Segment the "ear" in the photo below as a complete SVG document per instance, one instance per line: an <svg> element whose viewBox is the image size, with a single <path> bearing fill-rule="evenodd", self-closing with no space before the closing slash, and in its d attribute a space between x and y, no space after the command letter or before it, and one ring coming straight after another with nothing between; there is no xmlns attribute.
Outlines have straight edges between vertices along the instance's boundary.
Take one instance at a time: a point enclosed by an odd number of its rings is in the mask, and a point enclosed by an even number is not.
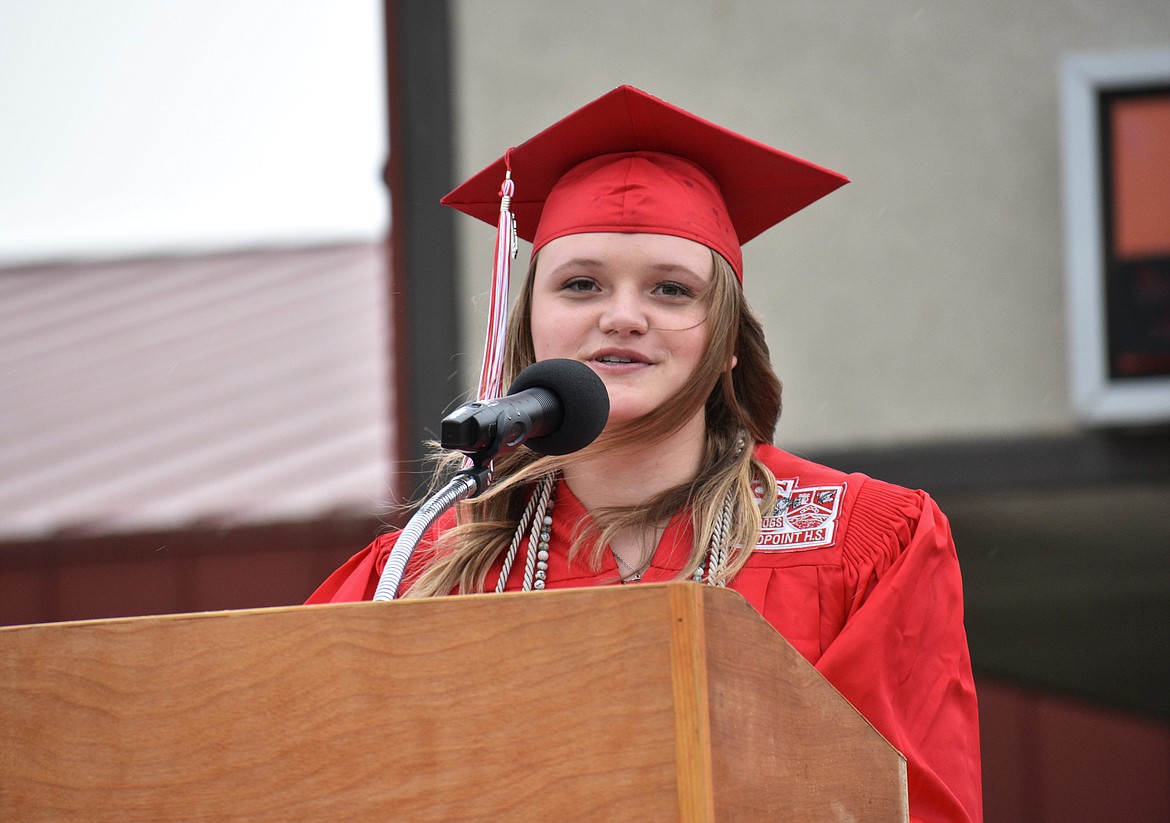
<svg viewBox="0 0 1170 823"><path fill-rule="evenodd" d="M738 362L737 356L733 355L732 356L729 371L734 370Z"/></svg>

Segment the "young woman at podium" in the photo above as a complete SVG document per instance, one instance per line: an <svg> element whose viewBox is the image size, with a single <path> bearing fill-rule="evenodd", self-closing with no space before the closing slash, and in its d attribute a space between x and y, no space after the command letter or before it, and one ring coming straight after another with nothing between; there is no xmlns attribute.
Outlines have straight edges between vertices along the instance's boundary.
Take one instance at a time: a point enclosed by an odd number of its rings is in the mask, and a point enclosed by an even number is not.
<svg viewBox="0 0 1170 823"><path fill-rule="evenodd" d="M631 87L621 87L588 104L508 153L444 198L444 203L499 227L494 302L506 277L512 230L533 244L532 262L509 324L490 331L480 397L498 397L500 387L532 363L558 357L581 361L601 377L610 397L609 419L597 441L573 454L548 456L522 448L495 458L493 486L439 519L413 556L401 588L404 597L692 579L737 590L907 758L911 818L924 821L980 820L981 798L976 701L963 623L962 591L956 555L947 520L927 494L814 464L771 445L781 408L781 385L772 368L760 324L744 298L741 244L848 181L831 171L731 132ZM308 602L369 600L398 534L382 535L326 580Z"/></svg>

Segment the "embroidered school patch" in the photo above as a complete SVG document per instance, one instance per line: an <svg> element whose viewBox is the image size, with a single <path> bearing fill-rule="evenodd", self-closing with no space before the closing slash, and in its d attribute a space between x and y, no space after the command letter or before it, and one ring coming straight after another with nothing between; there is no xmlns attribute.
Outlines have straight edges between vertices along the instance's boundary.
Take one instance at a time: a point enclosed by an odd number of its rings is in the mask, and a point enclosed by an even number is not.
<svg viewBox="0 0 1170 823"><path fill-rule="evenodd" d="M777 504L770 514L764 516L756 551L804 551L833 545L841 501L845 493L845 485L796 487L797 479L777 479Z"/></svg>

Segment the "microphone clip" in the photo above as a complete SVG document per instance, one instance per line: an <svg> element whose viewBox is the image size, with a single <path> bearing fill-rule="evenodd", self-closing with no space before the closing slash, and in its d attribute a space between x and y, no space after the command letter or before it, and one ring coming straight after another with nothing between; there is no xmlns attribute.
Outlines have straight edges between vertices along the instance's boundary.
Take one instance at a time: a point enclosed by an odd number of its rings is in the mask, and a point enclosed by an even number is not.
<svg viewBox="0 0 1170 823"><path fill-rule="evenodd" d="M563 418L560 401L555 393L544 387L532 387L521 392L491 401L476 401L464 404L443 419L440 428L440 444L444 449L464 452L475 466L488 464L498 453L512 450L531 438L540 436L558 428Z"/></svg>

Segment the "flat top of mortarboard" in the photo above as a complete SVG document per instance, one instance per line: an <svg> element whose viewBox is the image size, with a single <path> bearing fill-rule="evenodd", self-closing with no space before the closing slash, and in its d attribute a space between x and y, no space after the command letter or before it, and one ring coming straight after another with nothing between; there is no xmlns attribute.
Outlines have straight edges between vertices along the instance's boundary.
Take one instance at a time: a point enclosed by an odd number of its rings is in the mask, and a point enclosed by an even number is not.
<svg viewBox="0 0 1170 823"><path fill-rule="evenodd" d="M519 236L529 241L534 238L546 197L562 176L580 163L602 155L634 151L660 151L687 159L705 170L718 184L741 245L849 181L845 176L712 123L632 86L623 85L588 103L513 149L448 194L441 202L495 226L499 217L501 183L509 166L516 189L512 202Z"/></svg>

